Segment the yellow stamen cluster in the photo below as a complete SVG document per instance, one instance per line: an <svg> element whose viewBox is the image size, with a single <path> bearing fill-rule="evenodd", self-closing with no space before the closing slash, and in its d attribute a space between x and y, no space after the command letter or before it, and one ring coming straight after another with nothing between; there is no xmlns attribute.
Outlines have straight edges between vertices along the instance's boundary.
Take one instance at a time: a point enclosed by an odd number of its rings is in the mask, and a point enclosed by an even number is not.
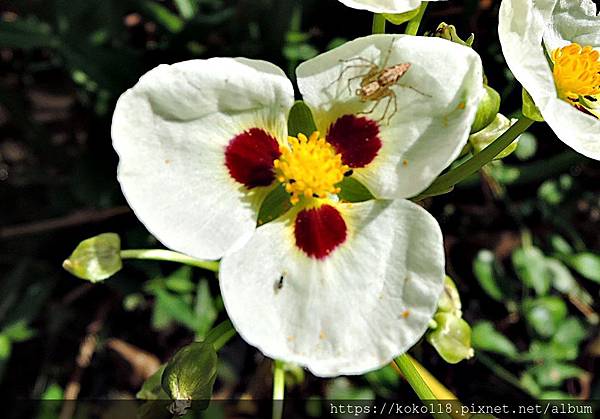
<svg viewBox="0 0 600 419"><path fill-rule="evenodd" d="M552 60L554 64L553 72L554 78L560 97L574 101L578 100L580 96L594 96L600 94L600 52L596 51L590 46L583 47L575 42L570 45L554 50L552 54Z"/></svg>
<svg viewBox="0 0 600 419"><path fill-rule="evenodd" d="M345 173L349 171L349 167L343 164L341 155L336 153L334 148L320 136L319 132L315 132L308 138L301 133L296 137L289 137L288 142L289 146L280 146L281 157L273 162L277 174L277 178L283 185L286 191L291 194L290 202L295 205L301 197L310 198L323 198L330 194L337 194L341 190L336 185L343 180Z"/></svg>

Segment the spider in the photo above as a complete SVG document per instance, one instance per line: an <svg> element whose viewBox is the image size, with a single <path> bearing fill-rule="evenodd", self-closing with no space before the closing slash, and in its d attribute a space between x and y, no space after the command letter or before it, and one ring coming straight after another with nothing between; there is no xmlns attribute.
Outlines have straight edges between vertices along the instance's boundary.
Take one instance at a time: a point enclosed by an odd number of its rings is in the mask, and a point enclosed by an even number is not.
<svg viewBox="0 0 600 419"><path fill-rule="evenodd" d="M397 96L392 87L397 84L402 77L408 72L411 67L411 63L402 63L387 67L387 64L391 53L394 41L392 41L385 58L383 65L379 66L374 62L363 57L357 57L346 60L340 60L344 63L360 61L362 64L349 65L342 69L339 77L332 84L340 80L347 71L354 68L368 68L368 72L355 76L351 77L347 80L349 93L352 94L351 84L355 79L360 79L360 85L355 91L356 96L363 102L374 102L373 106L369 110L362 113L364 115L372 114L384 98L388 100L384 111L381 117L377 122L385 120L388 125L390 120L397 111ZM410 86L400 85L411 89L422 95L432 97ZM388 117L391 105L393 109Z"/></svg>

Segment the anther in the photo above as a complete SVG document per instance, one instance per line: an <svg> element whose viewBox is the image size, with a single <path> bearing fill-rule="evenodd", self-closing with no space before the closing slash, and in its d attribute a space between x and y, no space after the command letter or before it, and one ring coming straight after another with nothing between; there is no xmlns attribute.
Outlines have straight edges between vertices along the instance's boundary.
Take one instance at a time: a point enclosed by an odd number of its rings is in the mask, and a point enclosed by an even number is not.
<svg viewBox="0 0 600 419"><path fill-rule="evenodd" d="M348 177L352 175L353 174L353 170L351 169L347 171L344 174L345 177Z"/></svg>

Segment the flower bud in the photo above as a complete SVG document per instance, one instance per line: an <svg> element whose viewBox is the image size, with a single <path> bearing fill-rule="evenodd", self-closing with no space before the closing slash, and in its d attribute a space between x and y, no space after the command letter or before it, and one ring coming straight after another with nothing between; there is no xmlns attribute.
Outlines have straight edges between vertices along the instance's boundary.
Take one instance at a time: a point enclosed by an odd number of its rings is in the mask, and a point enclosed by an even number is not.
<svg viewBox="0 0 600 419"><path fill-rule="evenodd" d="M474 351L471 345L471 329L468 323L459 317L451 313L444 312L440 312L433 317L438 326L427 334L427 341L433 346L441 357L447 362L453 364L457 363L465 359L469 359L474 355Z"/></svg>
<svg viewBox="0 0 600 419"><path fill-rule="evenodd" d="M498 112L499 112L501 99L499 94L492 88L484 84L485 93L478 105L476 116L471 128L471 133L477 133L485 128L494 121Z"/></svg>
<svg viewBox="0 0 600 419"><path fill-rule="evenodd" d="M104 233L99 235L85 240L80 243L69 257L63 263L63 268L77 277L95 282L101 281L113 275L117 272L122 269L122 262L120 254L121 248L119 235L112 233Z"/></svg>
<svg viewBox="0 0 600 419"><path fill-rule="evenodd" d="M438 25L438 27L432 36L443 38L462 45L464 46L471 47L474 41L474 36L473 32L464 42L458 35L456 29L454 25L449 25L443 22Z"/></svg>
<svg viewBox="0 0 600 419"><path fill-rule="evenodd" d="M196 400L207 401L211 398L213 386L217 375L217 355L212 344L205 342L194 342L178 351L171 359L168 363L162 375L161 384L164 390L172 400L187 401ZM184 403L181 407L190 407Z"/></svg>
<svg viewBox="0 0 600 419"><path fill-rule="evenodd" d="M495 119L484 129L474 134L470 135L469 142L475 152L479 152L488 146L510 128L516 120L510 120L501 114L497 114ZM504 158L511 154L517 147L519 138L517 138L504 150L494 159L496 160Z"/></svg>

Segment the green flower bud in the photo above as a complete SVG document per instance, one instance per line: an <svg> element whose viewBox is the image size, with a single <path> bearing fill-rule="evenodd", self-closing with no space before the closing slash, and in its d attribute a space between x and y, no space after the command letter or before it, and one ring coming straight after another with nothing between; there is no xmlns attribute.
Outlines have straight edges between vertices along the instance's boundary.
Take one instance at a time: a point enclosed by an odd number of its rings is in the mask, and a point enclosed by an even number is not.
<svg viewBox="0 0 600 419"><path fill-rule="evenodd" d="M446 276L444 282L444 290L442 294L438 303L437 313L444 312L452 314L460 318L462 316L461 305L460 297L457 289L455 284L449 276Z"/></svg>
<svg viewBox="0 0 600 419"><path fill-rule="evenodd" d="M465 359L469 359L474 355L474 351L471 345L471 328L467 322L453 314L445 312L440 312L433 317L437 324L437 328L427 334L427 340L436 350L441 357L447 362L453 364L457 363Z"/></svg>
<svg viewBox="0 0 600 419"><path fill-rule="evenodd" d="M101 281L113 275L117 272L122 269L122 262L120 254L121 248L119 235L112 233L104 233L97 236L85 240L80 243L69 257L63 263L63 268L77 277L95 282Z"/></svg>
<svg viewBox="0 0 600 419"><path fill-rule="evenodd" d="M501 99L499 94L492 88L484 84L485 94L479 103L475 119L471 128L471 133L475 133L481 131L494 121L498 112L499 112Z"/></svg>
<svg viewBox="0 0 600 419"><path fill-rule="evenodd" d="M493 122L489 124L486 128L470 136L469 141L475 152L479 152L488 146L510 128L511 126L517 120L510 120L501 114L497 114ZM511 154L517 147L519 138L517 138L504 150L494 159L496 160L504 158Z"/></svg>
<svg viewBox="0 0 600 419"><path fill-rule="evenodd" d="M410 20L416 16L419 12L420 8L418 6L416 9L406 12L399 14L383 14L386 20L395 25L399 25L409 21Z"/></svg>
<svg viewBox="0 0 600 419"><path fill-rule="evenodd" d="M465 42L458 35L456 29L454 25L449 25L443 22L438 25L436 30L433 35L434 37L438 37L449 40L456 43L460 44L464 46L471 47L474 41L474 36L473 32Z"/></svg>
<svg viewBox="0 0 600 419"><path fill-rule="evenodd" d="M162 375L161 384L163 389L169 396L172 400L187 401L196 400L207 401L211 398L213 386L217 375L217 355L212 344L204 342L194 342L178 351L168 363ZM179 407L189 407L186 403Z"/></svg>
<svg viewBox="0 0 600 419"><path fill-rule="evenodd" d="M522 91L522 111L523 115L532 120L543 123L544 119L529 93L523 88Z"/></svg>

